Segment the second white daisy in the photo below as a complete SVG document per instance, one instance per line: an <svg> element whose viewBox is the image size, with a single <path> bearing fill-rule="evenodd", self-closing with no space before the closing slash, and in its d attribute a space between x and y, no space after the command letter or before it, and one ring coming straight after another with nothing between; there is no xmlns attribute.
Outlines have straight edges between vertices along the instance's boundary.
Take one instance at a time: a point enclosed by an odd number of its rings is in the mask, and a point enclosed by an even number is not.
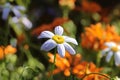
<svg viewBox="0 0 120 80"><path fill-rule="evenodd" d="M106 46L108 47L103 50L102 49L102 53L103 57L106 53L107 54L106 59L107 63L108 62L110 61L112 56L114 55L115 65L118 66L120 65L120 45L115 44L117 43L111 42L106 42L105 45Z"/></svg>

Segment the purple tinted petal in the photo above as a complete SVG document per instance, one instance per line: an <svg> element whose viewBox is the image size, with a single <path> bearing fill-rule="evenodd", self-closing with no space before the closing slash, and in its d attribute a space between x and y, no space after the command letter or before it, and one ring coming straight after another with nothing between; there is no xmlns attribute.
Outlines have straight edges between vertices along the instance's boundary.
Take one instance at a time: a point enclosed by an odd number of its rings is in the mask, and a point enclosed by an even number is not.
<svg viewBox="0 0 120 80"><path fill-rule="evenodd" d="M116 52L114 56L115 60L115 64L116 66L120 66L120 51Z"/></svg>
<svg viewBox="0 0 120 80"><path fill-rule="evenodd" d="M22 22L26 27L27 28L29 29L32 28L32 24L30 20L29 22L29 19L27 17L23 17L22 20Z"/></svg>
<svg viewBox="0 0 120 80"><path fill-rule="evenodd" d="M26 10L24 6L14 6L16 9L24 11L25 10Z"/></svg>
<svg viewBox="0 0 120 80"><path fill-rule="evenodd" d="M76 45L78 45L77 41L73 38L67 37L69 36L64 36L65 42L70 42Z"/></svg>
<svg viewBox="0 0 120 80"><path fill-rule="evenodd" d="M56 42L54 40L50 39L48 40L41 46L41 50L49 51L57 46Z"/></svg>
<svg viewBox="0 0 120 80"><path fill-rule="evenodd" d="M65 56L65 48L63 44L58 44L57 46L57 50L60 56L63 57Z"/></svg>
<svg viewBox="0 0 120 80"><path fill-rule="evenodd" d="M7 19L10 11L10 8L4 8L2 14L2 19L5 20Z"/></svg>
<svg viewBox="0 0 120 80"><path fill-rule="evenodd" d="M54 29L55 34L60 35L64 34L63 33L63 28L60 26L55 27L55 31Z"/></svg>
<svg viewBox="0 0 120 80"><path fill-rule="evenodd" d="M107 54L106 58L106 62L109 62L110 61L112 56L113 56L113 52L111 51Z"/></svg>
<svg viewBox="0 0 120 80"><path fill-rule="evenodd" d="M13 13L17 16L15 17L20 17L21 15L20 11L14 7L12 9Z"/></svg>
<svg viewBox="0 0 120 80"><path fill-rule="evenodd" d="M74 49L67 43L64 43L65 48L70 54L74 55L76 53Z"/></svg>

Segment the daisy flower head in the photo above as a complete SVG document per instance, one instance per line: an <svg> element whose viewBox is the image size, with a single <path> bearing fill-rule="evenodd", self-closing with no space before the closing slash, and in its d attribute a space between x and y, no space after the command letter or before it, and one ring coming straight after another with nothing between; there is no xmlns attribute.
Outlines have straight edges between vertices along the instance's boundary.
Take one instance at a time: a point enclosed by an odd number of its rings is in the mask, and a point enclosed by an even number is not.
<svg viewBox="0 0 120 80"><path fill-rule="evenodd" d="M20 17L21 16L21 12L19 11L25 11L25 7L23 6L16 6L18 5L15 6L9 3L5 3L4 5L0 5L0 7L2 10L2 19L5 20L8 18L10 12L13 12L14 13L16 17Z"/></svg>
<svg viewBox="0 0 120 80"><path fill-rule="evenodd" d="M120 45L117 44L113 42L106 42L105 45L106 46L108 47L102 50L102 56L106 55L106 60L108 63L111 59L113 55L114 57L116 67L117 66L119 66L120 64Z"/></svg>
<svg viewBox="0 0 120 80"><path fill-rule="evenodd" d="M76 45L78 45L77 41L73 38L67 37L69 36L64 36L62 35L64 31L62 27L61 26L57 26L56 28L55 26L54 32L55 33L53 33L49 31L44 31L37 37L40 38L50 38L41 46L41 50L49 51L56 47L57 47L57 51L61 57L64 57L65 55L65 50L66 50L71 54L75 54L75 50L72 48L73 47L69 45L68 42L72 43Z"/></svg>

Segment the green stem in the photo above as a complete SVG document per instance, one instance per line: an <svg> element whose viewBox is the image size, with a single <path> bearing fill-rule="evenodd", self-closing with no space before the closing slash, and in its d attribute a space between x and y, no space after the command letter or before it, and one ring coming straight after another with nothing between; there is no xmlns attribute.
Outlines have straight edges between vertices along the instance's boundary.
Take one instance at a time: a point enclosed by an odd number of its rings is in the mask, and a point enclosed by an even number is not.
<svg viewBox="0 0 120 80"><path fill-rule="evenodd" d="M55 65L56 53L54 55L54 60L53 69L54 71Z"/></svg>
<svg viewBox="0 0 120 80"><path fill-rule="evenodd" d="M62 8L63 12L63 18L68 18L69 12L69 8L68 7L64 7Z"/></svg>
<svg viewBox="0 0 120 80"><path fill-rule="evenodd" d="M98 68L100 65L101 56L100 58L101 52L100 51L97 53L96 64Z"/></svg>
<svg viewBox="0 0 120 80"><path fill-rule="evenodd" d="M87 74L84 76L83 77L81 80L84 80L85 77L91 75L91 74L95 74L103 76L109 79L112 79L110 77L104 74L100 73L91 73Z"/></svg>
<svg viewBox="0 0 120 80"><path fill-rule="evenodd" d="M30 51L29 52L29 48L28 50L24 49L21 45L21 50L24 52L28 59L29 59L33 58Z"/></svg>
<svg viewBox="0 0 120 80"><path fill-rule="evenodd" d="M52 71L51 72L52 74L50 80L54 80L53 77L53 71L55 67L55 63L56 57L56 50L55 48L54 57L54 61L52 67Z"/></svg>

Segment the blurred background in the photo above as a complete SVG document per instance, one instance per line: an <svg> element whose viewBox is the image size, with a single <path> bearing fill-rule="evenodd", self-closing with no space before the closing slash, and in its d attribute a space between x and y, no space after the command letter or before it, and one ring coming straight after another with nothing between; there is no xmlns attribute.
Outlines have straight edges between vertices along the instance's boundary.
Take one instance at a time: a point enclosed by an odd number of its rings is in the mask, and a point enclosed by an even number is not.
<svg viewBox="0 0 120 80"><path fill-rule="evenodd" d="M96 25L97 23L101 23L104 29L107 25L111 26L115 26L115 31L119 36L120 32L120 1L118 0L0 0L0 67L1 65L0 70L1 75L0 76L0 80L7 80L10 78L9 80L47 80L46 78L44 79L44 78L48 72L49 72L51 63L49 62L49 58L47 54L49 52L47 52L40 50L40 46L48 39L40 39L36 38L40 35L41 32L46 30L53 31L56 26L61 25L64 29L64 34L73 37L77 40L79 44L77 49L75 45L76 53L79 53L83 56L83 60L87 60L88 62L92 62L96 64L96 58L92 57L92 59L87 57L86 58L86 54L82 54L84 50L81 45L82 37L80 35L86 31L85 27L90 27L90 25ZM116 75L120 77L120 73L118 71L120 70L119 67L115 68L115 71L111 70L116 66L114 65L112 66L103 62L102 64L102 61L98 67L105 67L105 68L104 72L111 76L116 76ZM69 77L65 78L66 77L61 77L61 72L60 75L53 76L55 80L73 80ZM93 53L99 53L95 49L91 50L91 48L86 50L85 51L87 53L93 51ZM54 54L54 50L49 51L53 54ZM80 80L79 78L74 78L74 80ZM92 80L100 80L98 79L89 79ZM8 57L7 54L11 54ZM95 55L91 55L95 57L97 56ZM104 59L101 60L104 61ZM103 65L106 64L105 66ZM106 80L108 79L103 79Z"/></svg>

